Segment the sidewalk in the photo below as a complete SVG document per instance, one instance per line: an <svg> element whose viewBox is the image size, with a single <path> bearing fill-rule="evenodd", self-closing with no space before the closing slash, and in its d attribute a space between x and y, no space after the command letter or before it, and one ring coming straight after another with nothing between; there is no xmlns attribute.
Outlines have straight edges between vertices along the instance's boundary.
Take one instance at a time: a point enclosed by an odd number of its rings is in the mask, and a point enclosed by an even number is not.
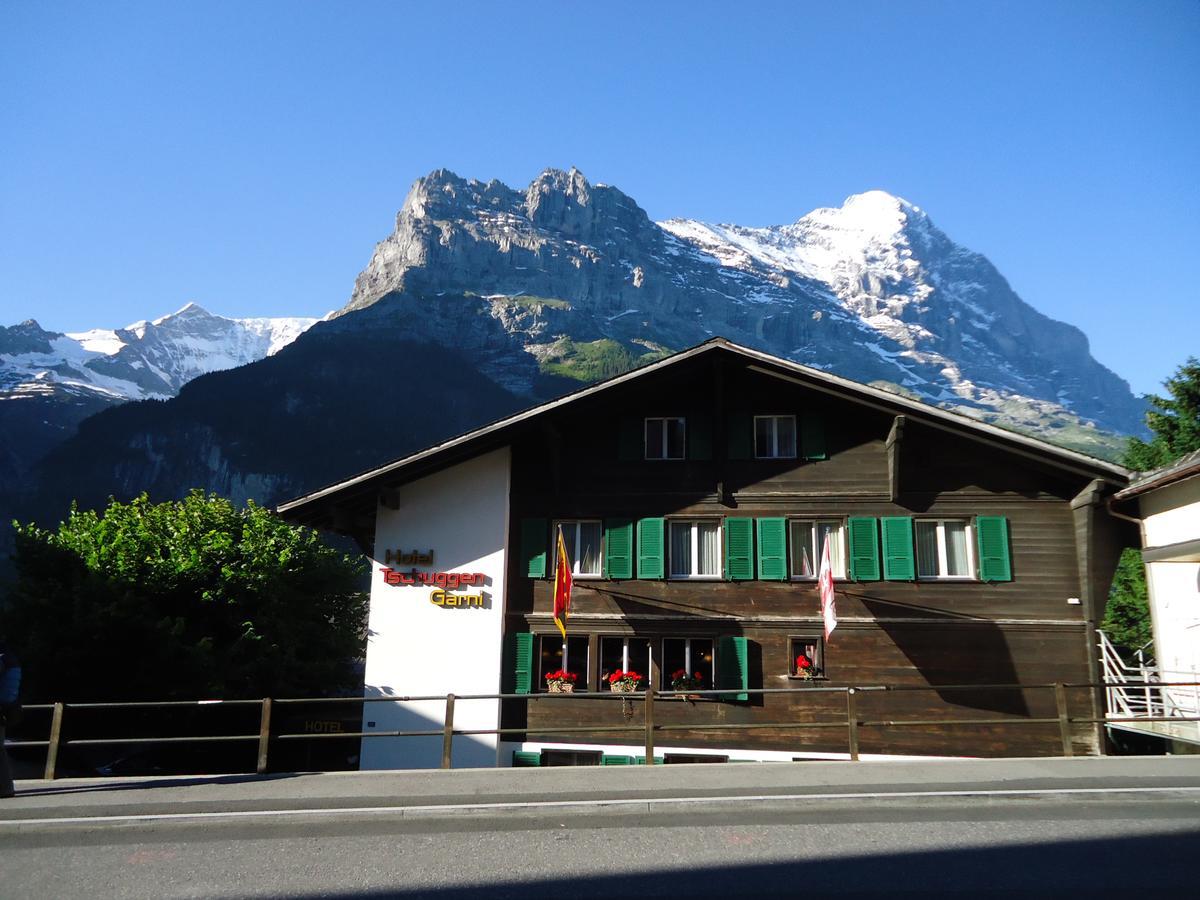
<svg viewBox="0 0 1200 900"><path fill-rule="evenodd" d="M248 775L35 781L18 781L16 798L0 802L0 831L19 822L58 820L80 823L110 819L277 815L338 810L413 815L507 814L549 805L627 812L647 811L661 804L804 803L823 800L976 794L1002 796L1024 793L1200 792L1200 756L1055 759L778 763L636 767L595 767Z"/></svg>

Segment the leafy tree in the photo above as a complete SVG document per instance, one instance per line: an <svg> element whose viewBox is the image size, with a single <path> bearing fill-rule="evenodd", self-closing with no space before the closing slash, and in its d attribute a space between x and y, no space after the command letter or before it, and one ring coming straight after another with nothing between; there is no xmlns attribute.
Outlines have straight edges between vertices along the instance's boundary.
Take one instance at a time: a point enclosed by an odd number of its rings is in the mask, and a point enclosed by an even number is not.
<svg viewBox="0 0 1200 900"><path fill-rule="evenodd" d="M313 531L289 525L255 503L239 509L225 499L196 490L183 500L154 504L144 494L128 504L111 501L102 514L74 509L56 531L16 523L16 581L0 613L0 631L23 652L29 699L75 701L217 697L314 696L353 686L354 660L362 654L366 611L361 564L327 547Z"/></svg>
<svg viewBox="0 0 1200 900"><path fill-rule="evenodd" d="M1147 424L1153 433L1150 442L1131 437L1122 462L1126 467L1138 471L1146 471L1166 466L1185 455L1200 448L1200 361L1191 356L1164 384L1169 397L1150 395L1148 399L1152 408L1147 414ZM1132 548L1124 550L1114 578L1104 621L1101 626L1126 655L1152 640L1152 631L1144 569L1140 551Z"/></svg>

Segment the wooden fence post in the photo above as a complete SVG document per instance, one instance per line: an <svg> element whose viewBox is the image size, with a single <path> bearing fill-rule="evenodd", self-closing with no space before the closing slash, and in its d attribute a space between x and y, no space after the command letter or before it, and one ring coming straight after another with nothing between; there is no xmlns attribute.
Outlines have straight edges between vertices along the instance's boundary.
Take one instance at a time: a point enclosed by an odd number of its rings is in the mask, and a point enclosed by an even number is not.
<svg viewBox="0 0 1200 900"><path fill-rule="evenodd" d="M441 767L443 769L450 769L452 765L452 750L454 715L455 695L451 693L446 696Z"/></svg>
<svg viewBox="0 0 1200 900"><path fill-rule="evenodd" d="M654 765L654 690L652 686L648 686L646 691L645 704L645 765L650 766Z"/></svg>
<svg viewBox="0 0 1200 900"><path fill-rule="evenodd" d="M260 723L260 730L256 770L257 774L266 774L268 766L268 754L271 724L272 704L272 699L268 697L262 699Z"/></svg>
<svg viewBox="0 0 1200 900"><path fill-rule="evenodd" d="M53 707L51 724L44 775L44 780L54 780L56 776L56 769L65 705L61 702L56 702Z"/></svg>
<svg viewBox="0 0 1200 900"><path fill-rule="evenodd" d="M1068 712L1065 685L1061 683L1055 683L1054 688L1063 752L1064 757L1073 757L1073 749L1070 722Z"/></svg>
<svg viewBox="0 0 1200 900"><path fill-rule="evenodd" d="M856 690L853 686L847 689L846 699L848 730L848 740L850 759L854 761L859 761L859 751L858 728L856 701Z"/></svg>

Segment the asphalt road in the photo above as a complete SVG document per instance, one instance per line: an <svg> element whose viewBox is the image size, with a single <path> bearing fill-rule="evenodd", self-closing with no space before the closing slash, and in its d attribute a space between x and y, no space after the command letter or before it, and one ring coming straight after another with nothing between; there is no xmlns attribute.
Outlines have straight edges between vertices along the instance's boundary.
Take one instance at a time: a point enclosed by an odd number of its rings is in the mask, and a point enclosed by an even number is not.
<svg viewBox="0 0 1200 900"><path fill-rule="evenodd" d="M625 772L534 771L328 776L222 782L170 779L159 782L21 784L25 796L0 808L0 898L211 897L570 897L880 896L950 894L993 896L1195 896L1200 856L1200 762L1081 761L971 764L705 766Z"/></svg>

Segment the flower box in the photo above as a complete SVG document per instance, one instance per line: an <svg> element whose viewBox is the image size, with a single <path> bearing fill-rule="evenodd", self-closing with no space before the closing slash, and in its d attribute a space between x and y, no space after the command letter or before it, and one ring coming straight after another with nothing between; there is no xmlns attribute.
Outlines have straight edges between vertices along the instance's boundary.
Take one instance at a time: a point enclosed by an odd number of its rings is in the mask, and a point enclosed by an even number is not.
<svg viewBox="0 0 1200 900"><path fill-rule="evenodd" d="M547 691L550 693L573 693L574 687L573 683L566 681L549 681L547 684Z"/></svg>
<svg viewBox="0 0 1200 900"><path fill-rule="evenodd" d="M633 693L637 691L638 686L636 682L628 681L618 681L611 683L610 687L612 691L618 693Z"/></svg>

